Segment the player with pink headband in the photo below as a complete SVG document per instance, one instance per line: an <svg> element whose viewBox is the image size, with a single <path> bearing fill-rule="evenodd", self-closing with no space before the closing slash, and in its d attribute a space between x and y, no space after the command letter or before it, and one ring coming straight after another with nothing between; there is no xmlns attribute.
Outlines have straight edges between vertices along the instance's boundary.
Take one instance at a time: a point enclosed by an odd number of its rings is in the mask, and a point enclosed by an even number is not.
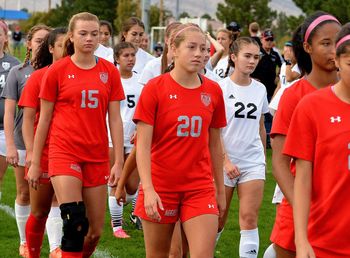
<svg viewBox="0 0 350 258"><path fill-rule="evenodd" d="M222 160L223 155L220 138L220 128L226 126L224 102L221 89L216 83L199 74L202 68L207 49L205 35L198 26L186 24L178 26L170 37L170 50L173 54L174 60L174 67L172 71L151 80L146 84L141 94L134 116L134 120L137 125L137 160L141 184L135 212L142 220L146 250L146 257L169 257L170 246L175 223L180 219L188 241L191 257L200 258L206 258L213 257L216 233L218 228L218 216L223 214L225 207L225 197L222 171L223 167Z"/></svg>
<svg viewBox="0 0 350 258"><path fill-rule="evenodd" d="M296 248L294 242L294 222L293 218L294 190L295 162L288 156L283 154L283 149L288 132L292 116L296 106L303 97L317 90L336 83L338 79L335 63L335 45L336 35L340 29L339 22L332 16L324 12L319 11L310 16L305 19L304 23L299 26L293 36L293 47L299 68L306 75L287 89L286 89L281 98L278 109L274 118L271 133L273 154L272 156L273 174L285 197L278 208L274 227L270 239L274 244L269 247L264 254L264 258L280 257L285 258L295 257Z"/></svg>
<svg viewBox="0 0 350 258"><path fill-rule="evenodd" d="M348 64L350 60L350 23L347 23L341 30L336 39L336 62L341 80L336 84L311 94L302 99L294 112L283 152L296 160L296 173L294 195L295 238L298 258L333 258L350 257L350 247L349 243L350 235L350 213L348 208L350 204L349 194L350 176L350 118L350 68Z"/></svg>

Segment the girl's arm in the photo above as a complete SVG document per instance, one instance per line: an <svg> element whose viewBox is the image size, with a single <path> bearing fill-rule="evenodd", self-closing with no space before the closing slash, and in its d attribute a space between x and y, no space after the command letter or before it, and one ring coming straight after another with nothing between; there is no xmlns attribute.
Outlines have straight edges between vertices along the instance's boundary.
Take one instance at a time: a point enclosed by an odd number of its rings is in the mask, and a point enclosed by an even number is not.
<svg viewBox="0 0 350 258"><path fill-rule="evenodd" d="M114 155L114 159L115 163L111 169L111 173L109 181L110 186L116 186L120 177L123 166L124 160L124 153L123 130L123 126L121 117L120 112L120 101L110 101L109 104L108 114L109 118L109 126L113 145Z"/></svg>
<svg viewBox="0 0 350 258"><path fill-rule="evenodd" d="M220 129L216 128L210 128L209 133L209 148L211 156L213 175L215 183L217 196L217 201L219 212L219 217L221 218L225 211L226 207L225 190L223 176L223 151L220 134Z"/></svg>
<svg viewBox="0 0 350 258"><path fill-rule="evenodd" d="M23 110L23 115L22 134L26 149L26 165L29 169L31 163L33 150L34 138L34 127L36 112L36 108L24 107Z"/></svg>
<svg viewBox="0 0 350 258"><path fill-rule="evenodd" d="M212 37L211 37L210 33L206 33L207 37L210 42L214 47L216 52L211 56L210 61L212 67L215 68L217 64L220 60L224 52L224 47L217 41Z"/></svg>
<svg viewBox="0 0 350 258"><path fill-rule="evenodd" d="M259 132L262 143L263 144L265 157L266 157L266 130L264 122L264 113L261 117L259 124Z"/></svg>
<svg viewBox="0 0 350 258"><path fill-rule="evenodd" d="M315 255L311 246L308 240L307 232L308 220L310 208L312 185L312 162L300 159L296 159L296 175L294 187L295 187L294 194L294 201L293 212L294 216L295 238L296 247L297 253L297 257L304 258L314 258Z"/></svg>
<svg viewBox="0 0 350 258"><path fill-rule="evenodd" d="M158 207L162 210L164 210L162 203L159 196L155 191L152 181L151 174L151 148L153 132L153 126L152 126L141 121L137 122L137 149L136 156L138 169L144 195L144 205L147 216L155 220L159 220L161 219L160 215L158 211Z"/></svg>
<svg viewBox="0 0 350 258"><path fill-rule="evenodd" d="M14 119L16 111L16 100L12 99L5 99L5 103L4 122L4 129L6 144L6 160L7 162L15 167L18 165L18 161L19 159L16 146L15 147L14 132Z"/></svg>
<svg viewBox="0 0 350 258"><path fill-rule="evenodd" d="M52 117L54 105L54 102L47 101L41 98L40 108L41 107L39 120L36 133L34 139L33 151L31 165L28 172L28 179L31 185L34 189L38 189L37 188L39 181L38 181L41 174L40 166L40 162L42 154L43 148L44 148L48 133Z"/></svg>

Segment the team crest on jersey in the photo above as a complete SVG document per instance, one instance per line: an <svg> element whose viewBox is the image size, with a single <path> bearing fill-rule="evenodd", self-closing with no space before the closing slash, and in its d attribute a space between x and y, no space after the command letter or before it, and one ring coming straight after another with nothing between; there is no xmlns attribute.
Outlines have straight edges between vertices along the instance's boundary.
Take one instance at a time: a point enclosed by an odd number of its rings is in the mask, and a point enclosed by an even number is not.
<svg viewBox="0 0 350 258"><path fill-rule="evenodd" d="M8 62L2 62L2 66L5 71L9 70L10 68L10 63Z"/></svg>
<svg viewBox="0 0 350 258"><path fill-rule="evenodd" d="M206 93L201 93L201 99L202 103L206 106L209 106L211 102L211 99L210 94Z"/></svg>
<svg viewBox="0 0 350 258"><path fill-rule="evenodd" d="M108 73L106 72L100 72L100 79L105 85L107 83L108 79Z"/></svg>

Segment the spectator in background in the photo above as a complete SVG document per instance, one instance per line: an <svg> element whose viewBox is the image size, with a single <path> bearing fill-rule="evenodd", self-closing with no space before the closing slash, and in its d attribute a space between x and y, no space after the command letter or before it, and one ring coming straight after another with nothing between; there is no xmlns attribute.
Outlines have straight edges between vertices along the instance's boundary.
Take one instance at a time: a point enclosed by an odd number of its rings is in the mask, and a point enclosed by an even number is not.
<svg viewBox="0 0 350 258"><path fill-rule="evenodd" d="M162 42L157 42L154 47L153 50L154 50L153 55L156 57L160 57L162 55L163 51L163 47L161 43Z"/></svg>
<svg viewBox="0 0 350 258"><path fill-rule="evenodd" d="M23 33L21 32L20 27L21 26L17 25L16 24L15 29L12 33L13 47L14 55L18 57L20 57L21 53L21 45Z"/></svg>
<svg viewBox="0 0 350 258"><path fill-rule="evenodd" d="M278 83L279 77L279 68L277 72L277 67L281 68L282 63L278 53L273 49L274 43L274 37L273 33L270 29L266 29L262 34L261 39L262 44L260 49L260 53L261 57L257 67L254 72L251 76L264 84L266 88L268 101L270 102ZM269 148L270 144L269 133L270 133L272 122L272 116L268 112L265 116L265 124L267 135L267 145Z"/></svg>
<svg viewBox="0 0 350 258"><path fill-rule="evenodd" d="M228 30L232 32L232 40L234 41L240 36L241 28L239 24L237 22L233 21L225 28Z"/></svg>
<svg viewBox="0 0 350 258"><path fill-rule="evenodd" d="M149 50L149 38L148 34L144 33L142 38L141 40L140 49L141 47L144 51L148 52Z"/></svg>
<svg viewBox="0 0 350 258"><path fill-rule="evenodd" d="M258 43L261 48L261 41L259 36L259 32L260 28L258 23L256 22L252 22L251 24L250 22L249 29L249 33L251 38L255 39Z"/></svg>

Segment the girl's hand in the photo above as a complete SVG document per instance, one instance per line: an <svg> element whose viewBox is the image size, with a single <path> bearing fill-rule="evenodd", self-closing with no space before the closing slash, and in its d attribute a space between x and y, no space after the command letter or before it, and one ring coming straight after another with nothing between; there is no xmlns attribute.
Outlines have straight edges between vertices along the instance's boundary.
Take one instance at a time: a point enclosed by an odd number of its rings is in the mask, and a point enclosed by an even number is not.
<svg viewBox="0 0 350 258"><path fill-rule="evenodd" d="M8 147L6 153L6 159L7 163L8 163L14 167L17 167L18 165L19 157L17 149L14 145Z"/></svg>
<svg viewBox="0 0 350 258"><path fill-rule="evenodd" d="M316 256L314 252L312 247L308 241L305 241L301 243L296 245L296 250L297 256L295 257L302 258L316 258Z"/></svg>
<svg viewBox="0 0 350 258"><path fill-rule="evenodd" d="M111 187L116 187L121 176L122 170L122 166L120 166L116 164L115 163L111 169L108 185Z"/></svg>
<svg viewBox="0 0 350 258"><path fill-rule="evenodd" d="M224 169L227 175L230 179L233 179L239 176L240 175L240 171L238 167L232 163L230 162L232 161L227 160L224 165Z"/></svg>
<svg viewBox="0 0 350 258"><path fill-rule="evenodd" d="M160 210L164 210L161 200L159 196L155 191L154 189L150 189L145 191L144 192L144 205L146 213L148 217L159 222L161 219L161 217L158 211L158 206Z"/></svg>
<svg viewBox="0 0 350 258"><path fill-rule="evenodd" d="M29 185L34 189L37 190L37 189L39 185L39 178L41 177L42 173L40 166L33 164L32 164L29 169L27 176Z"/></svg>
<svg viewBox="0 0 350 258"><path fill-rule="evenodd" d="M118 183L118 185L115 192L115 197L119 206L122 204L120 203L126 203L126 192L124 188L124 186L120 186Z"/></svg>

